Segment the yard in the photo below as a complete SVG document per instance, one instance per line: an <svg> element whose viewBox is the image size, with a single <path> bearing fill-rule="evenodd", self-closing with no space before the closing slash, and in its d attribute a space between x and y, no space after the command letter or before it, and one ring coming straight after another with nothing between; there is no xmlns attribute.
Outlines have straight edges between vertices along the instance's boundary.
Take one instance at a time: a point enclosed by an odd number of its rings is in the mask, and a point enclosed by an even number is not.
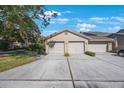
<svg viewBox="0 0 124 93"><path fill-rule="evenodd" d="M18 66L32 62L38 59L36 56L31 56L31 52L27 51L22 51L20 52L16 52L12 53L7 56L1 56L0 59L0 72L13 68Z"/></svg>

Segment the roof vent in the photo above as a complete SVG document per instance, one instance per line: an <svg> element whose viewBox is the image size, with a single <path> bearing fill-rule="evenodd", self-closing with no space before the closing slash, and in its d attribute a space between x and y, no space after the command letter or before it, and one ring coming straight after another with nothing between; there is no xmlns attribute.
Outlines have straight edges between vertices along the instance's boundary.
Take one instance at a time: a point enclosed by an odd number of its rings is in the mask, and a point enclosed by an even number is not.
<svg viewBox="0 0 124 93"><path fill-rule="evenodd" d="M67 33L69 32L65 32L65 35L69 34Z"/></svg>

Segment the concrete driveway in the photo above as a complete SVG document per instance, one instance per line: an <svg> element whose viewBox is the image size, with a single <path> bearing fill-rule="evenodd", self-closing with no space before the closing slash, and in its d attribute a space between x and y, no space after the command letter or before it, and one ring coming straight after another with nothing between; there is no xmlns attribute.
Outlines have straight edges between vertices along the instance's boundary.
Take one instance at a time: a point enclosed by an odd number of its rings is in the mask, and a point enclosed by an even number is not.
<svg viewBox="0 0 124 93"><path fill-rule="evenodd" d="M46 57L41 57L41 59L35 62L28 64L0 73L0 87L37 87L35 88L42 87L49 87L47 88L56 87L62 87L66 88L73 87L79 87L83 88L92 87L124 87L124 61L123 63L124 58L113 55L115 54L105 53L99 53L95 56L97 57L92 57L82 54L71 55L71 56L67 58L62 55L57 54L45 56Z"/></svg>

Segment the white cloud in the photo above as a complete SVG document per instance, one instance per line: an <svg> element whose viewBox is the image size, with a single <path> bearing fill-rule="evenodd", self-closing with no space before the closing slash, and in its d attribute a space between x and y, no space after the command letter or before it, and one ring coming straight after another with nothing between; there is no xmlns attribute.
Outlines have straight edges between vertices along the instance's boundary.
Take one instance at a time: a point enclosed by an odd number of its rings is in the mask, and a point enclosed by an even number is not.
<svg viewBox="0 0 124 93"><path fill-rule="evenodd" d="M51 11L47 11L46 10L45 15L50 16L51 16L55 13L59 15L57 16L61 16L63 14L69 14L73 12L68 10L66 11L61 11L63 12L53 10Z"/></svg>
<svg viewBox="0 0 124 93"><path fill-rule="evenodd" d="M83 24L77 24L78 27L82 27L89 28L93 28L97 26L93 24L81 23Z"/></svg>
<svg viewBox="0 0 124 93"><path fill-rule="evenodd" d="M59 17L61 14L60 12L52 10L53 11L46 11L44 14L47 16L53 16L55 13L58 14Z"/></svg>
<svg viewBox="0 0 124 93"><path fill-rule="evenodd" d="M44 15L45 14L47 16L51 16L55 13L59 15L57 16L60 16L65 13L66 14L67 13L71 13L73 12L68 10L66 11L61 12L53 10L51 11L45 11Z"/></svg>
<svg viewBox="0 0 124 93"><path fill-rule="evenodd" d="M109 26L108 31L112 32L116 32L120 30L122 28L119 26L113 26L115 27L110 27Z"/></svg>
<svg viewBox="0 0 124 93"><path fill-rule="evenodd" d="M56 19L52 19L51 22L51 23L55 24L53 23L60 24L64 24L68 22L70 20L67 18L54 18Z"/></svg>
<svg viewBox="0 0 124 93"><path fill-rule="evenodd" d="M109 17L93 17L89 19L91 20L100 21L105 20L109 20Z"/></svg>
<svg viewBox="0 0 124 93"><path fill-rule="evenodd" d="M92 29L90 28L95 28L97 26L93 24L81 23L83 24L77 24L77 26L80 30L81 31L90 31Z"/></svg>
<svg viewBox="0 0 124 93"><path fill-rule="evenodd" d="M61 14L61 13L57 11L51 10L53 11L45 11L44 14L45 16L50 17L51 17L55 14L57 14L59 17ZM42 19L44 16L40 14L39 13L39 17Z"/></svg>
<svg viewBox="0 0 124 93"><path fill-rule="evenodd" d="M114 25L118 25L122 22L124 22L124 17L117 16L113 16L111 17L94 17L88 18L91 20L95 22L95 23L106 24Z"/></svg>
<svg viewBox="0 0 124 93"><path fill-rule="evenodd" d="M120 17L118 16L114 17L114 16L110 18L116 20L118 21L123 22L124 22L124 17Z"/></svg>
<svg viewBox="0 0 124 93"><path fill-rule="evenodd" d="M108 23L108 21L113 21L116 22L114 21L118 22L116 21L123 22L124 22L124 17L117 16L114 16L110 17L92 17L88 19L98 22L96 23Z"/></svg>
<svg viewBox="0 0 124 93"><path fill-rule="evenodd" d="M80 28L80 31L82 31L88 32L92 29L86 28Z"/></svg>
<svg viewBox="0 0 124 93"><path fill-rule="evenodd" d="M108 21L96 21L96 23L109 25L120 25L120 22L112 20Z"/></svg>

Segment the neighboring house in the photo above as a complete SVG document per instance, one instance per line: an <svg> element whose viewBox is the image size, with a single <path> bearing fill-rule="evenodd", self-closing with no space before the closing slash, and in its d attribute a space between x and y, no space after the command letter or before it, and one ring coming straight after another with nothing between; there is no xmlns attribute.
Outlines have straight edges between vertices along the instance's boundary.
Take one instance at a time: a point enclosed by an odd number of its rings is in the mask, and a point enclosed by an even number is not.
<svg viewBox="0 0 124 93"><path fill-rule="evenodd" d="M46 53L51 54L56 53L63 54L67 52L67 53L71 54L84 53L86 51L100 52L104 52L111 51L112 49L112 39L107 37L101 36L89 36L82 33L77 32L68 30L62 30L64 31L57 32L49 36L45 39L46 51ZM54 41L55 43L54 47L51 48L48 44L50 41Z"/></svg>
<svg viewBox="0 0 124 93"><path fill-rule="evenodd" d="M112 46L112 50L117 50L124 49L124 30L123 29L117 32L118 33L113 33L107 36L113 39L114 40L118 40L116 42L117 42L117 46L115 42L115 41L113 41Z"/></svg>
<svg viewBox="0 0 124 93"><path fill-rule="evenodd" d="M79 32L81 33L88 36L100 36L105 37L109 35L110 35L110 33L104 32Z"/></svg>
<svg viewBox="0 0 124 93"><path fill-rule="evenodd" d="M16 41L9 44L9 49L17 49L26 48L28 46L24 43L22 43L20 42Z"/></svg>

